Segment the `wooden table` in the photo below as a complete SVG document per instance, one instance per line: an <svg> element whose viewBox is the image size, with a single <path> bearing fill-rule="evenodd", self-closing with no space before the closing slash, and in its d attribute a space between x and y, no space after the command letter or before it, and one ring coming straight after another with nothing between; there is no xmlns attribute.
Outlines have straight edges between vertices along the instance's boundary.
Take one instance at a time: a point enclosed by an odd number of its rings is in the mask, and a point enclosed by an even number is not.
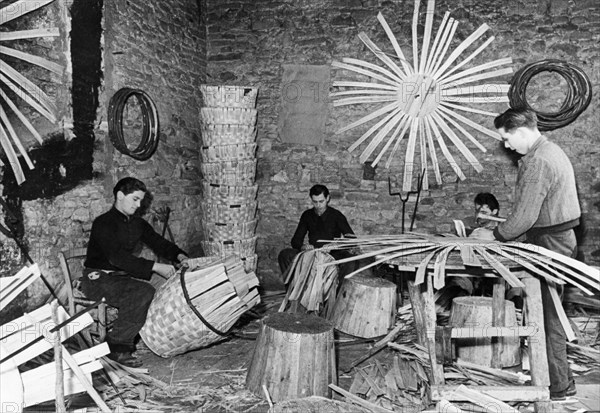
<svg viewBox="0 0 600 413"><path fill-rule="evenodd" d="M502 263L514 273L524 285L524 311L525 327L518 329L519 335L526 336L533 330L537 333L529 339L528 346L532 386L470 386L502 401L533 401L537 412L550 411L549 392L549 378L540 284L539 280L525 271L515 263L508 261ZM438 362L436 354L436 317L432 275L434 263L430 262L424 283L416 285L413 277L407 281L419 343L429 350L432 374L431 392L433 400L445 399L451 401L465 400L453 395L452 390L457 386L445 386L443 365ZM446 276L490 277L494 279L493 296L493 326L504 326L504 308L505 282L492 267L469 267L464 265L459 251L454 250L448 257L446 265ZM397 270L415 274L420 263L424 257L417 255L408 255L398 260L392 259L386 263ZM471 330L471 334L483 334L478 329L468 328L457 332L457 337L469 337L467 330ZM493 362L499 366L499 344L493 344ZM487 336L499 337L492 330ZM496 328L499 335L508 334ZM511 334L515 335L515 329L511 329Z"/></svg>

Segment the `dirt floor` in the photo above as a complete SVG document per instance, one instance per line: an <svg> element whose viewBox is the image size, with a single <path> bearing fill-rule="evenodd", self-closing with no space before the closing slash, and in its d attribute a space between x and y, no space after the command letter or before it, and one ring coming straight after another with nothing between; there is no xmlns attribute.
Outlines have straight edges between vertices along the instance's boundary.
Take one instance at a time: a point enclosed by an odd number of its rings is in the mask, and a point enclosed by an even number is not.
<svg viewBox="0 0 600 413"><path fill-rule="evenodd" d="M162 358L153 354L141 341L136 355L142 359L149 375L168 385L163 389L151 386L146 391L144 404L138 404L139 408L149 410L181 412L186 411L217 412L268 412L269 406L264 394L255 395L245 388L246 375L254 350L255 341L247 338L256 337L259 329L259 321L255 318L245 317L235 330L246 338L233 337L208 347L171 358ZM564 402L553 403L551 412L600 412L600 368L594 368L576 377L578 394ZM348 336L336 332L337 346L338 385L344 389L349 389L355 373L352 369L354 363L368 352L374 342L357 341ZM272 294L256 309L257 315L262 316L277 311L283 295ZM361 365L372 363L376 358L383 364L391 363L394 351L385 349ZM520 411L529 412L533 411L533 404L524 404L519 406ZM334 398L344 400L340 396L334 393ZM413 411L408 408L402 412ZM431 404L430 409L436 408Z"/></svg>

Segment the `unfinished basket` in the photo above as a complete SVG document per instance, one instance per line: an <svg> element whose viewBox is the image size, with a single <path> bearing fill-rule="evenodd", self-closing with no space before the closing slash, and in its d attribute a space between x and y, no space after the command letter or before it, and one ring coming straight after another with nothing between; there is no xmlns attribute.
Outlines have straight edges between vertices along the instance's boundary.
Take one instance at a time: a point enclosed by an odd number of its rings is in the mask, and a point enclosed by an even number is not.
<svg viewBox="0 0 600 413"><path fill-rule="evenodd" d="M203 106L224 107L233 107L254 108L256 105L256 101L258 88L239 86L231 86L223 85L217 86L201 85L200 88Z"/></svg>
<svg viewBox="0 0 600 413"><path fill-rule="evenodd" d="M242 261L238 258L229 256L224 258L208 257L189 259L189 269L179 271L157 290L149 309L145 323L140 332L142 339L153 352L162 357L169 357L212 344L225 338L228 331L244 312L261 301L257 290L258 280L253 272L247 273L244 269Z"/></svg>
<svg viewBox="0 0 600 413"><path fill-rule="evenodd" d="M242 143L244 144L223 145L201 146L201 158L203 162L217 162L254 159L256 151L257 145L256 143Z"/></svg>
<svg viewBox="0 0 600 413"><path fill-rule="evenodd" d="M231 185L253 185L255 180L257 159L251 160L227 161L219 162L201 163L201 169L204 179L212 183Z"/></svg>
<svg viewBox="0 0 600 413"><path fill-rule="evenodd" d="M256 200L258 188L258 185L240 186L231 186L213 183L202 179L202 191L204 199L210 199L211 202L215 203L217 202L229 204L236 204L245 203Z"/></svg>
<svg viewBox="0 0 600 413"><path fill-rule="evenodd" d="M244 222L231 222L227 223L215 222L204 222L203 227L205 235L205 239L209 241L220 241L224 240L248 238L254 236L258 220L254 219L255 220Z"/></svg>
<svg viewBox="0 0 600 413"><path fill-rule="evenodd" d="M253 256L255 253L257 237L256 236L246 239L239 239L220 241L201 241L201 245L206 255L219 256L235 255L243 257Z"/></svg>
<svg viewBox="0 0 600 413"><path fill-rule="evenodd" d="M255 219L256 215L257 205L257 201L253 201L242 204L235 204L229 205L205 202L201 202L203 222L208 223L212 222L213 223L219 222L220 223L235 223L251 221Z"/></svg>
<svg viewBox="0 0 600 413"><path fill-rule="evenodd" d="M201 132L203 145L207 146L218 145L223 145L255 142L257 134L257 128L253 125L236 125L214 124L201 124L200 128Z"/></svg>
<svg viewBox="0 0 600 413"><path fill-rule="evenodd" d="M223 124L230 125L235 124L248 125L252 126L256 124L257 116L257 110L252 108L240 108L218 107L204 107L200 109L200 117L201 123L208 124Z"/></svg>

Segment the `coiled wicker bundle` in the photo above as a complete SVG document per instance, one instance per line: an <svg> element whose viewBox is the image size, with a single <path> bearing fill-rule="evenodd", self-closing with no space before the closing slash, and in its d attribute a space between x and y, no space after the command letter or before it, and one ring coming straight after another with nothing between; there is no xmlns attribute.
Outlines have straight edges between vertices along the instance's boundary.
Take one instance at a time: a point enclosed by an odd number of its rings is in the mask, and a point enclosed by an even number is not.
<svg viewBox="0 0 600 413"><path fill-rule="evenodd" d="M245 143L243 144L219 145L205 146L201 148L201 158L203 162L216 162L242 160L251 160L255 159L255 155L257 144L255 143Z"/></svg>
<svg viewBox="0 0 600 413"><path fill-rule="evenodd" d="M258 89L253 87L233 86L222 85L218 86L201 85L200 88L203 106L222 107L233 107L254 108L256 105L256 101Z"/></svg>
<svg viewBox="0 0 600 413"><path fill-rule="evenodd" d="M219 202L229 204L236 204L245 203L256 200L258 188L258 185L244 186L230 186L213 183L203 180L202 183L202 191L204 199L210 199L210 201L214 203Z"/></svg>
<svg viewBox="0 0 600 413"><path fill-rule="evenodd" d="M201 164L201 169L204 179L212 183L222 184L235 186L236 185L253 185L255 179L257 159L251 160L229 161L204 163Z"/></svg>
<svg viewBox="0 0 600 413"><path fill-rule="evenodd" d="M254 125L241 125L215 124L217 125L202 123L200 129L204 146L250 143L256 141L257 130Z"/></svg>
<svg viewBox="0 0 600 413"><path fill-rule="evenodd" d="M254 201L242 204L235 204L231 205L210 203L208 202L201 202L202 210L202 217L205 222L233 223L250 221L254 220L256 216L257 202Z"/></svg>
<svg viewBox="0 0 600 413"><path fill-rule="evenodd" d="M246 273L243 261L237 257L229 256L224 258L212 257L189 259L189 269L179 271L157 290L149 309L145 324L140 332L142 339L153 352L162 357L169 357L209 345L226 337L228 331L244 312L261 301L257 290L258 280L253 272Z"/></svg>
<svg viewBox="0 0 600 413"><path fill-rule="evenodd" d="M200 119L203 124L225 124L230 125L237 124L253 126L256 124L257 116L257 110L252 108L241 108L219 107L202 107L200 110Z"/></svg>
<svg viewBox="0 0 600 413"><path fill-rule="evenodd" d="M255 253L257 237L255 235L254 237L245 239L238 239L222 241L201 241L201 245L205 253L214 256L219 256L236 255L242 257L253 256Z"/></svg>
<svg viewBox="0 0 600 413"><path fill-rule="evenodd" d="M254 219L255 220L244 222L232 222L228 223L212 222L204 223L205 238L209 241L216 241L247 238L254 236L258 220Z"/></svg>

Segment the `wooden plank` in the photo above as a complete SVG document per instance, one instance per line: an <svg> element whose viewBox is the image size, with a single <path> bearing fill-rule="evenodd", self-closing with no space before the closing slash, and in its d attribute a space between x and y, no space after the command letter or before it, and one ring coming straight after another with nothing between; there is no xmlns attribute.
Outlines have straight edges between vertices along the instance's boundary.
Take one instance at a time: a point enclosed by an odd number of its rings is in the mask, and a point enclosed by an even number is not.
<svg viewBox="0 0 600 413"><path fill-rule="evenodd" d="M574 332L568 319L562 304L561 300L557 291L556 286L551 283L547 283L553 303L561 324L569 342L574 342L577 338Z"/></svg>
<svg viewBox="0 0 600 413"><path fill-rule="evenodd" d="M410 66L397 41L397 39L392 32L387 22L380 11L377 16L378 21L380 22L398 57L404 70L404 73L398 69L397 72L399 76L403 79L409 74L413 73L413 68Z"/></svg>
<svg viewBox="0 0 600 413"><path fill-rule="evenodd" d="M449 19L450 14L447 10L444 15L442 20L439 26L430 52L428 56L424 72L422 73L430 73L431 66L433 62L434 57L438 55L436 52L438 47L441 36L447 23Z"/></svg>
<svg viewBox="0 0 600 413"><path fill-rule="evenodd" d="M459 385L453 392L468 401L482 407L487 411L492 412L500 411L504 413L518 413L520 412L509 405L498 399L477 390L473 387L469 388L463 385Z"/></svg>
<svg viewBox="0 0 600 413"><path fill-rule="evenodd" d="M480 46L472 53L466 58L458 64L454 66L443 74L438 78L440 82L445 80L449 76L457 70L464 66L467 63L474 58L484 50L495 38L493 35ZM512 58L511 61L512 64Z"/></svg>
<svg viewBox="0 0 600 413"><path fill-rule="evenodd" d="M533 386L549 386L550 384L546 345L540 282L538 279L530 276L522 279L526 296L524 303L524 316L526 324L536 326L540 333L528 339L528 350L530 362L530 372Z"/></svg>
<svg viewBox="0 0 600 413"><path fill-rule="evenodd" d="M460 54L487 31L490 27L486 24L483 24L474 32L468 37L456 48L454 50L444 64L438 69L436 71L433 76L434 78L438 78L445 70L449 68L452 63L457 59Z"/></svg>
<svg viewBox="0 0 600 413"><path fill-rule="evenodd" d="M493 286L492 311L492 325L495 327L505 327L505 316L506 312L505 303L505 281L502 279L496 279ZM495 368L502 368L501 357L502 349L501 342L498 337L492 338L492 353L491 366Z"/></svg>
<svg viewBox="0 0 600 413"><path fill-rule="evenodd" d="M58 28L36 28L38 29L25 30L21 30L9 32L0 32L0 42L4 41L26 39L42 37L56 37L60 36L60 32Z"/></svg>
<svg viewBox="0 0 600 413"><path fill-rule="evenodd" d="M475 388L480 392L505 402L534 401L540 401L549 400L549 391L547 387L541 386L476 386ZM460 394L455 393L458 385L431 385L431 394L432 400L465 401L464 397Z"/></svg>

